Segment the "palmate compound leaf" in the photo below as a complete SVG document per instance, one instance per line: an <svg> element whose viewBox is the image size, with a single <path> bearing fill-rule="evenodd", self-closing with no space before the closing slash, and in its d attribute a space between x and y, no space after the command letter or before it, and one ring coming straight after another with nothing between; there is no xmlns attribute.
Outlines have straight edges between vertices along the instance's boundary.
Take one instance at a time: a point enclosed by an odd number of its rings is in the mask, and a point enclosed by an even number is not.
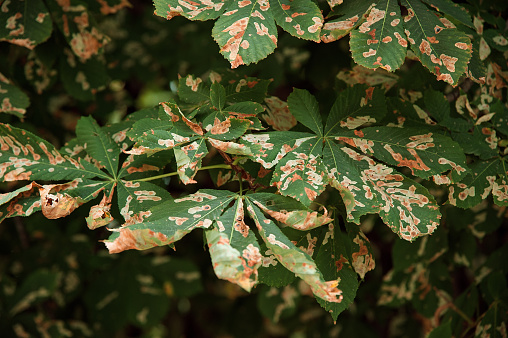
<svg viewBox="0 0 508 338"><path fill-rule="evenodd" d="M129 224L129 220L123 227L116 229L111 229L114 233L104 242L110 253L117 253L131 249L143 250L158 246L171 244L177 241L196 228L209 228L215 220L217 220L228 206L230 202L237 198L236 194L228 191L210 190L205 189L185 197L160 203L149 211L150 217L141 223Z"/></svg>
<svg viewBox="0 0 508 338"><path fill-rule="evenodd" d="M342 140L354 146L350 139L335 135L351 135L362 140L364 130L376 136L376 142L359 140L357 147L370 149L376 147L375 157L388 163L396 165L403 164L428 163L430 174L423 170L417 174L427 177L452 169L456 171L455 176L465 170L465 158L450 152L442 152L452 158L446 158L435 153L420 155L413 149L420 145L418 136L415 140L409 139L416 134L396 128L381 127L377 128L371 127L349 132L348 128L368 122L376 122L378 117L384 115L384 103L375 92L368 88L363 91L364 95L356 95L354 90L348 91L358 102L349 102L343 97L337 101L346 103L343 113L339 111L340 105L330 114L322 138L315 134L298 132L274 132L263 134L249 134L242 137L242 143L249 147L258 146L259 150L250 157L268 169L274 168L271 184L276 186L282 195L293 197L308 207L329 183L341 192L346 208L348 220L359 224L360 216L370 213L379 213L386 224L401 237L408 240L430 233L435 229L441 216L436 203L428 191L422 186L391 168L384 165L345 146L338 145L335 140ZM444 136L438 135L433 142L435 147L456 146L454 142ZM420 161L409 159L412 153L418 154ZM304 120L308 122L318 119L307 116ZM307 110L308 115L317 114L316 110ZM389 151L382 146L382 142L388 143ZM394 148L397 152L395 159L391 154ZM377 113L373 103L380 104ZM299 120L303 114L296 114ZM298 90L295 95L300 95Z"/></svg>
<svg viewBox="0 0 508 338"><path fill-rule="evenodd" d="M310 287L315 296L330 302L340 303L343 298L342 291L338 287L340 280L336 280L325 281L314 260L306 253L295 246L273 221L265 217L262 211L257 207L255 203L246 196L245 201L248 213L255 223L260 235L267 247L281 264L307 283Z"/></svg>
<svg viewBox="0 0 508 338"><path fill-rule="evenodd" d="M235 154L252 153L245 146L229 141L240 137L250 128L260 126L254 114L238 113L227 109L244 110L256 112L261 109L259 104L251 102L237 103L221 112L212 113L210 119L205 118L205 130L201 125L186 118L177 105L170 102L163 102L159 111L159 119L150 118L142 119L134 124L132 129L126 134L131 138L136 140L134 147L125 153L133 155L151 154L164 150L173 149L176 161L178 175L184 184L196 183L194 177L201 167L202 158L208 154L207 143L220 150Z"/></svg>
<svg viewBox="0 0 508 338"><path fill-rule="evenodd" d="M244 64L255 63L269 55L277 47L277 30L276 23L289 33L297 37L318 42L323 21L323 17L319 8L315 3L309 0L290 1L286 0L261 0L257 1L245 0L203 1L154 0L157 15L170 19L175 16L182 15L191 20L206 20L218 18L212 31L212 35L221 48L221 52L231 64L232 69Z"/></svg>
<svg viewBox="0 0 508 338"><path fill-rule="evenodd" d="M89 116L90 117L82 117L78 122L76 128L76 133L78 141L83 145L84 149L97 163L100 168L105 168L107 172L116 178L118 167L119 158L121 151L120 147L104 132L93 118Z"/></svg>
<svg viewBox="0 0 508 338"><path fill-rule="evenodd" d="M245 222L244 215L244 203L242 198L237 198L234 205L223 213L214 223L214 228L206 231L205 233L214 270L218 277L239 285L248 292L258 283L258 269L261 265L262 261L262 257L256 237Z"/></svg>
<svg viewBox="0 0 508 338"><path fill-rule="evenodd" d="M89 178L98 177L109 179L107 175L85 160L72 158L68 155L60 153L53 145L37 136L27 131L13 127L6 124L0 124L0 180L5 182L21 180L53 180L57 178L61 180L81 178Z"/></svg>
<svg viewBox="0 0 508 338"><path fill-rule="evenodd" d="M335 41L351 31L350 45L354 61L372 70L380 67L393 72L404 63L408 45L412 49L423 65L436 75L438 80L443 80L455 86L460 78L466 71L472 52L472 45L468 36L453 25L449 20L430 10L419 0L404 0L400 3L408 14L402 17L399 2L392 0L385 0L378 2L363 0L349 3L347 2L335 7L329 17L338 14L342 16L324 24L323 28L322 41L327 42ZM449 1L438 2L432 1L425 1L434 7L438 4L438 9L469 26L471 19L465 10Z"/></svg>

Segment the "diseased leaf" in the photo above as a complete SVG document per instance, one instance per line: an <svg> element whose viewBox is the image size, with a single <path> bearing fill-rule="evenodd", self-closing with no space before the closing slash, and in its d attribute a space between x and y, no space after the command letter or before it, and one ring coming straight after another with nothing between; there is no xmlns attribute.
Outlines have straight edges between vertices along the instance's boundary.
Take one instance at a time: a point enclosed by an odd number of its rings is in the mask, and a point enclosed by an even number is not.
<svg viewBox="0 0 508 338"><path fill-rule="evenodd" d="M345 173L340 172L342 168L338 167L336 172L332 171L334 179L341 183L343 188L339 189L342 195L347 197L344 202L348 213L348 219L359 223L359 216L376 211L387 225L402 238L411 241L417 237L432 233L439 224L441 216L438 206L431 194L421 185L397 172L393 169L382 164L377 163L369 157L360 154L346 147L331 147L333 154L327 155L334 157L341 164L340 150L351 158L356 168L345 166Z"/></svg>
<svg viewBox="0 0 508 338"><path fill-rule="evenodd" d="M90 15L85 6L81 5L73 6L69 3L56 0L47 0L46 4L53 14L52 17L61 32L71 48L73 54L77 56L82 62L92 59L103 52L103 46L108 43L109 39L99 30L93 16Z"/></svg>
<svg viewBox="0 0 508 338"><path fill-rule="evenodd" d="M22 283L13 296L12 303L9 313L12 316L24 311L30 307L37 304L51 296L57 290L59 277L59 272L53 272L42 267L31 272L29 276Z"/></svg>
<svg viewBox="0 0 508 338"><path fill-rule="evenodd" d="M458 144L447 137L431 132L422 134L420 130L409 128L369 127L353 133L349 132L349 136L338 136L335 138L359 149L367 155L373 155L380 160L390 164L411 169L412 174L426 179L433 175L439 174L447 170L452 170L452 174L455 180L460 181L467 172L466 159ZM347 133L341 133L343 135Z"/></svg>
<svg viewBox="0 0 508 338"><path fill-rule="evenodd" d="M280 222L295 229L304 231L319 227L332 221L325 208L323 214L319 214L317 211L313 211L302 204L296 201L291 198L269 193L256 193L248 195L249 199L268 215Z"/></svg>
<svg viewBox="0 0 508 338"><path fill-rule="evenodd" d="M175 16L181 15L191 20L198 20L203 21L217 18L224 10L223 6L227 3L223 0L203 0L193 1L185 0L187 1L167 0L154 0L155 14L159 16L164 17L169 20Z"/></svg>
<svg viewBox="0 0 508 338"><path fill-rule="evenodd" d="M332 12L327 16L329 17L338 15L339 19L334 19L325 23L322 30L321 40L326 43L335 41L343 37L359 25L368 14L370 8L376 4L376 3L371 0L359 0L357 1L346 1L332 8ZM330 1L334 2L336 1L332 0Z"/></svg>
<svg viewBox="0 0 508 338"><path fill-rule="evenodd" d="M272 53L277 44L277 30L272 12L268 0L258 1L243 0L239 1L234 0L229 2L226 6L224 14L219 17L212 31L212 35L221 48L220 52L231 64L231 68L236 68L241 65L246 65L257 62Z"/></svg>
<svg viewBox="0 0 508 338"><path fill-rule="evenodd" d="M152 214L151 208L155 207L164 202L167 202L172 200L170 193L158 186L149 182L139 181L129 181L119 180L117 190L118 188L118 208L126 223L124 224L133 224L142 222Z"/></svg>
<svg viewBox="0 0 508 338"><path fill-rule="evenodd" d="M351 304L355 298L359 283L355 272L352 267L352 258L346 249L346 238L340 229L338 220L331 223L329 223L324 235L323 239L315 260L317 265L322 273L324 278L328 280L335 279L340 279L340 285L343 292L343 300L339 303L325 301L321 299L317 299L318 303L331 314L335 322L340 313L347 309Z"/></svg>
<svg viewBox="0 0 508 338"><path fill-rule="evenodd" d="M215 223L215 228L205 232L215 273L219 278L227 280L240 286L248 292L257 284L258 278L258 269L261 265L262 261L262 256L255 236L246 223L244 219L244 208L242 199L238 197L234 206L225 211L223 215Z"/></svg>
<svg viewBox="0 0 508 338"><path fill-rule="evenodd" d="M49 12L42 0L25 0L23 1L2 1L0 12L0 22L3 22L0 26L0 41L6 41L29 49L33 49L37 45L45 41L50 37L52 30L52 20Z"/></svg>
<svg viewBox="0 0 508 338"><path fill-rule="evenodd" d="M163 203L158 203L157 206L148 211L150 218L140 223L133 223L134 220L128 221L123 227L116 229L112 229L113 233L108 240L104 241L110 253L117 253L131 249L143 250L158 246L171 244L179 240L188 233L197 228L208 228L212 225L213 221L217 220L236 195L228 191L210 190L201 190L194 194L171 201L166 201ZM124 206L125 210L129 210L129 207ZM148 193L148 197L153 196Z"/></svg>
<svg viewBox="0 0 508 338"><path fill-rule="evenodd" d="M340 130L344 128L351 129L356 129L362 126L374 123L381 121L386 114L386 105L383 94L380 90L373 87L358 86L354 86L343 91L339 94L332 107L326 123L325 130L325 135L332 135Z"/></svg>
<svg viewBox="0 0 508 338"><path fill-rule="evenodd" d="M363 280L367 272L372 271L375 267L375 261L373 256L372 249L370 242L365 235L358 225L346 222L345 227L346 225L347 234L349 238L348 244L350 248L350 263L354 270L359 276Z"/></svg>
<svg viewBox="0 0 508 338"><path fill-rule="evenodd" d="M175 147L174 150L177 167L177 171L180 178L184 184L197 183L193 178L201 167L201 163L202 159L208 152L204 138L200 138L195 141L184 146Z"/></svg>
<svg viewBox="0 0 508 338"><path fill-rule="evenodd" d="M277 24L287 32L296 37L318 42L320 39L320 34L323 23L323 16L318 6L313 2L309 0L292 1L290 0L270 0L270 8Z"/></svg>
<svg viewBox="0 0 508 338"><path fill-rule="evenodd" d="M292 285L288 285L280 289L275 287L261 286L258 295L258 306L261 313L266 317L271 319L275 323L279 323L281 319L287 318L291 316L296 312L301 296L296 286Z"/></svg>
<svg viewBox="0 0 508 338"><path fill-rule="evenodd" d="M410 1L404 0L400 3L407 8L408 13L403 20L407 40L410 44L412 50L416 55L425 67L435 74L438 80L442 80L455 86L461 76L465 71L468 63L471 57L472 49L471 41L466 34L458 30L450 23L446 19L440 20L421 3L418 1Z"/></svg>
<svg viewBox="0 0 508 338"><path fill-rule="evenodd" d="M308 254L302 251L293 244L270 219L265 218L261 210L246 197L246 206L250 216L254 220L260 235L268 248L272 251L277 260L289 270L302 279L310 286L314 295L327 301L340 303L343 300L342 291L337 288L340 281L336 280L325 281L321 273L312 259Z"/></svg>
<svg viewBox="0 0 508 338"><path fill-rule="evenodd" d="M28 96L22 91L17 87L10 82L1 72L0 75L0 113L7 113L12 114L18 117L23 118L26 112L26 108L30 105L30 101Z"/></svg>
<svg viewBox="0 0 508 338"><path fill-rule="evenodd" d="M455 3L450 0L422 0L426 3L440 12L444 14L452 17L467 26L473 28L473 23L471 19L471 15L459 4Z"/></svg>
<svg viewBox="0 0 508 338"><path fill-rule="evenodd" d="M12 127L6 124L0 124L0 177L4 182L22 180L52 180L56 176L62 180L80 178L90 178L97 177L108 178L108 176L86 161L79 159L73 159L67 155L62 155L56 148L46 141L31 133L24 130Z"/></svg>
<svg viewBox="0 0 508 338"><path fill-rule="evenodd" d="M360 65L371 69L375 69L380 67L388 71L394 71L399 68L404 62L408 46L403 27L402 19L399 5L397 0L382 0L375 4L371 9L365 21L360 25L358 29L351 32L351 38L350 43L353 60Z"/></svg>

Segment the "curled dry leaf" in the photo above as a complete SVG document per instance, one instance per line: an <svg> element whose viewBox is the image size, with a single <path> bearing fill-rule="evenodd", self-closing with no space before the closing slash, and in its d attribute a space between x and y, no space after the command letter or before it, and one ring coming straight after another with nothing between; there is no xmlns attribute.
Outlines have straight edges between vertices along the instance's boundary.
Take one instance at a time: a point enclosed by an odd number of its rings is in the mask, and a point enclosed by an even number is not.
<svg viewBox="0 0 508 338"><path fill-rule="evenodd" d="M77 198L73 197L65 193L60 193L59 191L78 183L76 180L67 184L59 185L43 185L38 187L41 198L41 206L43 215L49 219L55 219L67 216L83 203Z"/></svg>

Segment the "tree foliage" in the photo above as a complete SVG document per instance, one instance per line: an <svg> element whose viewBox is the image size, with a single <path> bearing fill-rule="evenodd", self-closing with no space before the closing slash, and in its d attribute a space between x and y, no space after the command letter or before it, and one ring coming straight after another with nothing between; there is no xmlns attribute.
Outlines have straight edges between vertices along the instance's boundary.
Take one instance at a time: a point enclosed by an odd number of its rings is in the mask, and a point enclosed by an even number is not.
<svg viewBox="0 0 508 338"><path fill-rule="evenodd" d="M215 330L239 332L233 318L250 313L253 335L343 331L396 336L389 327L409 328L418 320L422 332L434 336L505 336L508 309L505 212L508 202L507 140L508 136L506 4L471 0L459 4L450 0L352 1L154 0L153 6L127 0L66 1L48 0L0 1L0 47L0 181L0 215L3 250L0 330L20 337L28 334L93 336L112 333L162 335L174 332L206 336ZM193 323L227 309L207 304L206 298L226 296L239 312L216 328L190 328ZM187 316L188 327L170 327L169 315ZM270 318L270 325L257 325L259 315ZM234 286L210 280L212 274Z"/></svg>

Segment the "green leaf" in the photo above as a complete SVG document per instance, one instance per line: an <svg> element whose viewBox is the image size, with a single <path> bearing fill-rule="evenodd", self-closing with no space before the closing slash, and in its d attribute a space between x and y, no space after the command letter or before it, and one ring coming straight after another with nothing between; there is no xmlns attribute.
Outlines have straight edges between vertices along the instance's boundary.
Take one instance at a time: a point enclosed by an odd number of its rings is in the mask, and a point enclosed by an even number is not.
<svg viewBox="0 0 508 338"><path fill-rule="evenodd" d="M306 282L310 287L315 296L330 302L335 302L340 303L342 300L342 291L337 288L339 281L337 280L325 281L316 264L309 255L298 248L292 243L272 221L264 217L263 212L246 197L246 203L249 214L254 221L261 236L266 245L273 253L279 262L285 267Z"/></svg>
<svg viewBox="0 0 508 338"><path fill-rule="evenodd" d="M214 26L212 32L212 36L219 45L221 49L220 51L231 64L231 68L236 68L241 65L246 65L257 62L272 53L277 44L277 30L268 0L260 1L230 1L226 6L225 13L219 17Z"/></svg>
<svg viewBox="0 0 508 338"><path fill-rule="evenodd" d="M143 250L158 246L171 244L177 241L196 228L208 228L212 225L213 221L217 220L232 200L236 198L236 194L227 191L211 190L201 190L194 194L171 201L166 201L163 203L158 203L157 206L146 212L146 217L149 219L139 223L130 224L135 220L126 223L123 227L117 229L113 229L114 233L104 242L110 253L117 253L131 249Z"/></svg>
<svg viewBox="0 0 508 338"><path fill-rule="evenodd" d="M295 88L288 98L288 105L291 112L294 117L301 123L307 127L319 136L323 136L323 123L321 117L319 113L319 108L318 103L314 96L309 93L308 91Z"/></svg>
<svg viewBox="0 0 508 338"><path fill-rule="evenodd" d="M270 9L273 13L276 23L287 32L296 37L317 42L319 42L321 29L323 22L323 16L318 6L313 2L309 0L301 0L297 1L285 0L270 0Z"/></svg>
<svg viewBox="0 0 508 338"><path fill-rule="evenodd" d="M360 25L358 29L351 32L351 36L350 45L353 59L356 63L370 69L375 69L380 67L389 71L394 71L399 68L404 62L407 50L407 40L406 42L398 1L394 0L382 0L372 7L365 21Z"/></svg>
<svg viewBox="0 0 508 338"><path fill-rule="evenodd" d="M288 318L294 315L297 309L301 296L296 286L288 285L281 289L273 287L263 286L260 288L257 301L260 312L266 317L271 319L273 323L279 323L281 319Z"/></svg>
<svg viewBox="0 0 508 338"><path fill-rule="evenodd" d="M454 28L449 28L421 3L418 1L411 1L403 0L402 5L406 7L408 11L408 15L404 17L404 26L407 39L410 43L411 48L424 66L436 75L438 80L442 80L455 86L461 76L465 71L468 63L471 57L472 49L471 42L466 34Z"/></svg>
<svg viewBox="0 0 508 338"><path fill-rule="evenodd" d="M86 161L73 159L66 155L62 155L55 147L48 142L31 133L24 130L12 127L6 124L0 124L0 163L2 163L0 173L0 177L2 181L33 180L54 180L56 176L60 180L83 178L101 177L108 179L109 177L94 166Z"/></svg>
<svg viewBox="0 0 508 338"><path fill-rule="evenodd" d="M220 111L224 108L226 97L226 93L225 89L221 84L217 83L213 83L210 88L210 101L215 108Z"/></svg>
<svg viewBox="0 0 508 338"><path fill-rule="evenodd" d="M26 112L26 108L30 105L30 101L28 96L22 91L17 87L12 84L1 72L0 74L0 102L3 102L0 106L0 113L7 113L12 114L18 117L23 118Z"/></svg>
<svg viewBox="0 0 508 338"><path fill-rule="evenodd" d="M369 127L353 133L349 132L349 136L338 136L335 138L359 149L367 155L373 155L378 159L392 165L409 168L412 174L426 179L433 175L439 174L447 170L452 170L454 179L459 181L468 173L465 157L459 145L448 137L432 132L424 133L420 130L411 128ZM343 135L347 135L347 133L339 133Z"/></svg>
<svg viewBox="0 0 508 338"><path fill-rule="evenodd" d="M0 12L0 22L7 23L0 25L0 41L6 41L29 49L33 49L37 45L47 40L51 35L53 23L49 12L42 0L27 0L21 1L6 2L2 4L2 9Z"/></svg>
<svg viewBox="0 0 508 338"><path fill-rule="evenodd" d="M89 117L82 117L78 122L76 128L76 134L79 141L83 145L86 152L97 162L100 167L104 167L112 176L116 178L118 167L119 158L121 150L118 146L100 127L92 117L88 116Z"/></svg>

